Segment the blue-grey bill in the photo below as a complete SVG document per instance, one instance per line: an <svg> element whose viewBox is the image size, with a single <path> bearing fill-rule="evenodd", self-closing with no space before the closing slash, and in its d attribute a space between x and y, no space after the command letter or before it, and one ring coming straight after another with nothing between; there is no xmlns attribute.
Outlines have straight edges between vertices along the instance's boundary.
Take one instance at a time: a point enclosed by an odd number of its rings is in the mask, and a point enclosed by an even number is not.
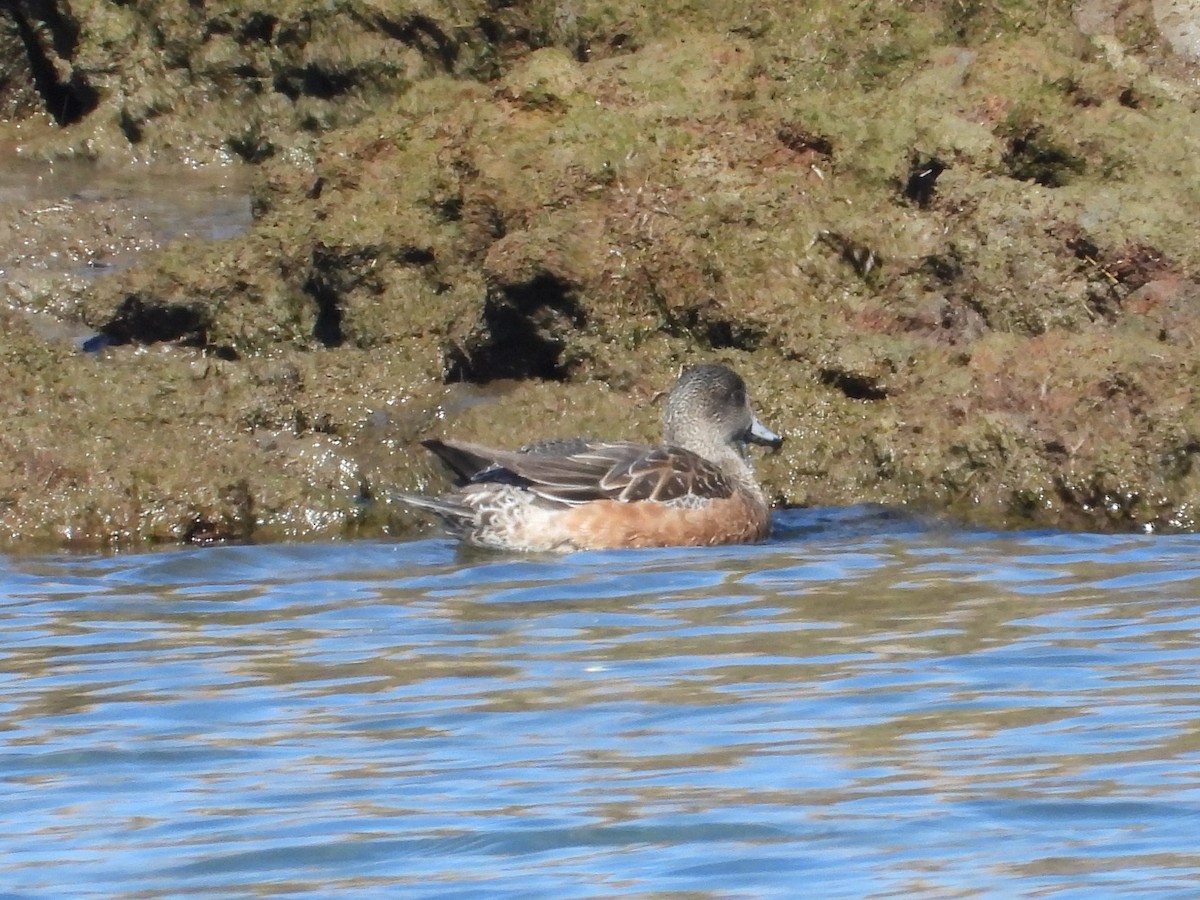
<svg viewBox="0 0 1200 900"><path fill-rule="evenodd" d="M752 424L748 436L749 441L771 447L777 449L782 445L783 438L765 426L756 417L752 420Z"/></svg>

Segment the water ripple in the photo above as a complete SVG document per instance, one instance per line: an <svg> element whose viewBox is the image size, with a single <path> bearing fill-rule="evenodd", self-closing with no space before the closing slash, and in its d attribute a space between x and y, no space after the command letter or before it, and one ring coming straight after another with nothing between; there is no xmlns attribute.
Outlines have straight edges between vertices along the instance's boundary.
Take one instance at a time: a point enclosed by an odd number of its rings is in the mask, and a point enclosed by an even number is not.
<svg viewBox="0 0 1200 900"><path fill-rule="evenodd" d="M752 547L508 557L461 550L446 540L226 547L103 557L48 557L0 560L0 777L9 800L0 812L0 885L14 896L128 897L256 893L381 896L593 897L606 894L727 896L1040 895L1062 897L1134 892L1189 896L1200 873L1194 836L1200 828L1200 543L1197 538L972 532L877 507L786 512L772 541Z"/></svg>

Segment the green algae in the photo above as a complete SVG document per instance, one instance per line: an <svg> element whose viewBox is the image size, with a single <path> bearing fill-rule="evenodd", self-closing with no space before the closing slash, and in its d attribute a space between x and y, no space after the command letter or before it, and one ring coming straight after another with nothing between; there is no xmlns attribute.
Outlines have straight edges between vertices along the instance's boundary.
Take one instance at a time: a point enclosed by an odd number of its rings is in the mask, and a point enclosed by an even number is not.
<svg viewBox="0 0 1200 900"><path fill-rule="evenodd" d="M445 483L414 442L434 432L505 445L567 434L655 438L657 395L687 362L722 359L744 372L765 420L790 437L782 452L758 458L759 472L775 500L791 503L896 502L989 524L1134 529L1192 529L1200 488L1200 374L1194 361L1200 252L1192 237L1200 198L1194 95L1153 40L1131 38L1130 23L1090 38L1074 24L1071 4L768 5L660 4L585 3L382 8L368 3L126 7L77 3L82 39L72 65L102 93L96 112L30 151L216 158L231 151L257 164L252 231L225 243L181 242L86 290L74 311L117 343L97 358L31 346L18 328L9 338L14 396L55 397L25 407L5 451L26 465L4 488L0 524L8 538L110 542L389 533L409 526L384 502L390 489L435 489Z"/></svg>

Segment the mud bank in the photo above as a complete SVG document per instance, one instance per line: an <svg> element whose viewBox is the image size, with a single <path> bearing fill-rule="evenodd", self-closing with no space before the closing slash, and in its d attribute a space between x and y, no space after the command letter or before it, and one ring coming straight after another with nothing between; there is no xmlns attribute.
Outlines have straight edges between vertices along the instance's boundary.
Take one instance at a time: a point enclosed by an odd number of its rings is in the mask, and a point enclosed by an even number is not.
<svg viewBox="0 0 1200 900"><path fill-rule="evenodd" d="M142 257L135 266L80 285L9 292L0 389L18 405L0 439L0 538L88 544L400 533L414 524L385 502L388 492L443 484L415 441L444 432L515 445L535 435L655 436L658 394L684 363L723 359L747 376L764 419L791 439L758 470L779 503L897 502L987 525L1194 530L1200 498L1200 285L1195 223L1200 213L1200 94L1180 4L923 4L884 10L821 4L644 9L631 3L423 6L382 12L369 4L198 7L167 2L128 8L78 2L55 5L57 25L17 4L0 31L28 62L0 75L8 152L46 158L240 160L252 167L254 224L237 238L178 240ZM46 338L28 323L27 308L104 336L94 354ZM67 90L72 117L52 114Z"/></svg>

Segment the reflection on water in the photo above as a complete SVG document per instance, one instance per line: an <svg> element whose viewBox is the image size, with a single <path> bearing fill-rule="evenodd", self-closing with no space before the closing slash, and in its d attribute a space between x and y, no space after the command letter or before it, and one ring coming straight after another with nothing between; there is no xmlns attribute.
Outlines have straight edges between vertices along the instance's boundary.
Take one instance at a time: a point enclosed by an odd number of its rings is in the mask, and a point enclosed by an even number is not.
<svg viewBox="0 0 1200 900"><path fill-rule="evenodd" d="M966 895L974 892L1081 897L1133 889L1190 895L1200 874L1195 838L1200 831L1200 540L1190 537L967 533L876 509L786 512L771 543L752 547L518 557L465 552L444 541L215 548L118 557L9 559L0 562L0 768L7 800L0 812L0 884L19 895L128 897L207 892L432 894L565 897L619 893L766 896Z"/></svg>

